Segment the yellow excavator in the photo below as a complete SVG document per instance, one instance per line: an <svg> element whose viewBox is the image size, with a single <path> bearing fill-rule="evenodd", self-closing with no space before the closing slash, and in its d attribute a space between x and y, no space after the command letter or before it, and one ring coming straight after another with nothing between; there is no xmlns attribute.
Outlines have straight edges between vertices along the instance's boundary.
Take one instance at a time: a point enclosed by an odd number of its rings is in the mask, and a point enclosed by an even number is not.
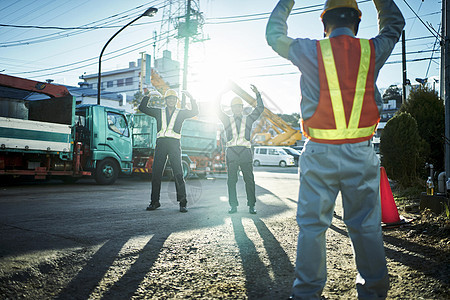
<svg viewBox="0 0 450 300"><path fill-rule="evenodd" d="M280 117L273 113L267 108L265 108L252 134L252 142L259 145L288 146L294 145L297 141L302 139L302 134L300 131L293 128ZM249 104L254 107L256 106L256 99L246 92L242 88L232 81L229 82L226 90L231 90Z"/></svg>

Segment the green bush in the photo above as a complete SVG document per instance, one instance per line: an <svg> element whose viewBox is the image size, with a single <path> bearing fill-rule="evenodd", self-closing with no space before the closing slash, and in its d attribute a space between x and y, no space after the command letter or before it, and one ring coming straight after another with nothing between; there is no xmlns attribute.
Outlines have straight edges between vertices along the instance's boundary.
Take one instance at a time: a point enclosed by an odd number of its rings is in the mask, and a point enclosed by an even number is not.
<svg viewBox="0 0 450 300"><path fill-rule="evenodd" d="M433 164L436 172L444 171L444 143L445 121L445 110L443 101L438 96L436 92L425 87L420 88L411 92L407 102L400 108L399 112L405 112L411 114L416 121L419 129L419 134L428 145L429 151L424 158L425 162Z"/></svg>
<svg viewBox="0 0 450 300"><path fill-rule="evenodd" d="M423 153L426 153L426 145L419 134L416 120L408 113L400 113L389 120L386 125L382 133L380 141L380 152L382 156L382 165L385 167L388 177L398 182L403 187L409 187L417 183L418 171L424 168Z"/></svg>

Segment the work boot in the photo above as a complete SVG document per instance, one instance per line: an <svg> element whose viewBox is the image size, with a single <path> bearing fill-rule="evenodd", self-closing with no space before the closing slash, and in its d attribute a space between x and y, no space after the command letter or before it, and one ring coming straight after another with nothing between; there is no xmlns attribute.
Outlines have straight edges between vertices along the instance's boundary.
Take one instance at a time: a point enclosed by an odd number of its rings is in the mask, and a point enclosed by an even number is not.
<svg viewBox="0 0 450 300"><path fill-rule="evenodd" d="M233 214L237 212L237 207L235 206L231 206L228 212L229 214Z"/></svg>
<svg viewBox="0 0 450 300"><path fill-rule="evenodd" d="M147 211L151 211L155 210L161 206L159 202L155 203L150 203L150 204L146 209Z"/></svg>
<svg viewBox="0 0 450 300"><path fill-rule="evenodd" d="M186 206L181 206L180 204L180 212L185 213L189 211L187 209Z"/></svg>
<svg viewBox="0 0 450 300"><path fill-rule="evenodd" d="M249 213L252 214L257 214L257 212L254 206L249 206Z"/></svg>

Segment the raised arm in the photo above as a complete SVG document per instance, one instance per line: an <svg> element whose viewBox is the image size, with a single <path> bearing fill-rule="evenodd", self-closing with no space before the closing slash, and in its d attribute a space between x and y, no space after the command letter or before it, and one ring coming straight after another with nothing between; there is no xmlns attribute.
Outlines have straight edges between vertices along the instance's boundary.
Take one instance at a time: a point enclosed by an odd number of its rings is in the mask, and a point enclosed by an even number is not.
<svg viewBox="0 0 450 300"><path fill-rule="evenodd" d="M215 110L216 114L221 121L224 125L228 122L229 122L229 116L223 112L221 105L222 95L221 93L216 99L215 104Z"/></svg>
<svg viewBox="0 0 450 300"><path fill-rule="evenodd" d="M281 56L288 59L289 50L290 46L293 41L293 39L287 36L287 25L286 21L291 11L294 4L294 0L280 0L274 9L270 16L266 29L266 39L268 43L273 49L276 52Z"/></svg>
<svg viewBox="0 0 450 300"><path fill-rule="evenodd" d="M196 101L190 93L186 91L182 91L190 100L191 105L191 109L189 110L184 110L185 116L187 118L191 118L196 116L200 113L199 112L198 106Z"/></svg>
<svg viewBox="0 0 450 300"><path fill-rule="evenodd" d="M161 109L148 106L148 101L149 103L150 97L148 96L144 96L138 108L140 111L148 115L156 118L159 116Z"/></svg>
<svg viewBox="0 0 450 300"><path fill-rule="evenodd" d="M378 12L379 34L373 39L376 51L376 65L381 68L391 53L395 45L398 41L405 25L405 21L401 12L394 2L393 0L374 0L374 3Z"/></svg>
<svg viewBox="0 0 450 300"><path fill-rule="evenodd" d="M253 85L251 85L251 88L254 93L255 93L256 97L257 105L254 109L249 116L253 121L254 121L259 118L259 117L262 113L264 110L264 106L261 95L258 89Z"/></svg>

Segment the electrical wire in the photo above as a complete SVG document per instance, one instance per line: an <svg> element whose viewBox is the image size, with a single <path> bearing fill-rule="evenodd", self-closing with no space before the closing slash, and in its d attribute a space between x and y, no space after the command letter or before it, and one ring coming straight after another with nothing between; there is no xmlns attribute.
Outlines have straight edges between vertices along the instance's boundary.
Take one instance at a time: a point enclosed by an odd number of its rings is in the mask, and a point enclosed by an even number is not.
<svg viewBox="0 0 450 300"><path fill-rule="evenodd" d="M0 8L0 12L3 11L19 2L20 2L20 0L16 0L16 1L9 5L1 9Z"/></svg>
<svg viewBox="0 0 450 300"><path fill-rule="evenodd" d="M227 22L223 22L223 24L263 19L261 18L257 18L245 20L235 20L246 16L246 18L267 15L270 13L260 13L258 14L254 14L239 16L234 16L214 18L212 19L223 20L231 20ZM95 30L99 29L119 27L120 25L115 26L113 25L101 25L99 26L79 27L65 28L61 27L60 30L84 30L76 34L84 33L88 30ZM50 68L26 72L14 73L12 74L36 73L68 67L89 61L98 58L96 57L69 64ZM294 9L292 14L298 14L307 13L313 11L319 11L319 8L315 9L318 5L315 5ZM277 76L299 74L299 72L284 72L286 73L272 74L266 74L251 76L249 77L266 76ZM79 67L43 75L44 76L61 73L78 69L95 64L96 63L91 63ZM134 16L122 16L118 19L110 20L103 24L115 24L112 22L121 22L125 17L129 19ZM292 66L292 64L286 64L282 65L275 65L251 67L252 68L265 68L287 66ZM274 57L258 58L241 61L246 62L270 59L279 57L275 56ZM111 53L112 54L130 47L150 41L148 40L134 44L125 48L122 48ZM422 61L423 60L430 59L431 64L433 54L431 58L421 58L412 60L408 60L408 62ZM135 51L134 49L106 59L104 60L109 60L130 52ZM139 26L145 24L157 23L162 21L149 22L136 24L132 24L132 26ZM417 37L408 39L409 41L418 40L431 37ZM417 54L431 51L421 50L423 51L409 52L406 54ZM386 64L390 64L401 63L401 61L395 61L391 62L387 62ZM113 18L117 18L120 14L112 16L101 20ZM85 26L91 24L99 24L100 20L82 26ZM366 0L364 1L360 1L360 3L371 2L371 0ZM301 11L299 10L314 9L309 11ZM391 55L400 55L398 52ZM154 41L149 44L144 45L146 46L151 45ZM60 36L55 38L62 38ZM432 33L435 38L436 36ZM0 24L1 26L5 24ZM128 11L134 10L132 9Z"/></svg>
<svg viewBox="0 0 450 300"><path fill-rule="evenodd" d="M86 67L98 64L98 63L99 62L95 61L94 62L82 65L78 67L67 69L66 69L59 71L54 71L50 73L42 74L38 75L41 76L48 76L53 75L80 69ZM137 49L145 47L153 44L154 42L153 40L151 43L145 44L140 47L133 49L131 49L122 53L103 59L102 60L102 61L106 61L122 56L122 55L130 53L137 50ZM25 73L23 72L20 72L16 73L11 73L11 75L17 75ZM95 60L93 59L97 60L99 58L97 57L89 59L85 61ZM129 49L129 45L128 47L122 48L123 49ZM61 66L57 68L61 68L66 66ZM172 37L176 36L175 35L175 34L171 36ZM54 69L56 68L50 68L50 70ZM110 55L111 53L107 54ZM116 52L111 52L114 53Z"/></svg>
<svg viewBox="0 0 450 300"><path fill-rule="evenodd" d="M0 47L9 47L27 45L45 42L80 34L88 32L93 30L107 28L113 28L112 24L116 24L123 21L127 21L138 16L143 12L138 11L133 13L129 15L123 15L132 11L136 11L147 5L151 3L155 4L158 0L154 0L147 3L114 15L95 21L86 24L82 26L74 27L71 28L67 27L67 30L75 30L75 32L66 33L62 34L58 33L54 33L46 35L25 39L1 43L0 42ZM51 29L58 29L63 30L64 27L56 28L59 26L49 26L54 28L48 28ZM157 23L161 21L154 21L152 22L141 23L148 24ZM139 24L133 24L130 26L140 26L141 24L140 22ZM121 27L124 25L117 25L113 27ZM97 26L89 26L94 24L100 24ZM23 25L25 29L29 25ZM5 25L10 26L5 24L0 24L0 26ZM35 28L38 26L33 26L30 28ZM42 25L38 27L44 28Z"/></svg>
<svg viewBox="0 0 450 300"><path fill-rule="evenodd" d="M439 40L439 39L436 38L434 43L433 46L433 51L431 55L431 58L428 65L426 73L425 78L428 78L428 75L431 64L433 57L436 44L438 44ZM443 24L440 24L439 27L438 31L440 31L441 25Z"/></svg>
<svg viewBox="0 0 450 300"><path fill-rule="evenodd" d="M62 71L70 71L78 69L96 64L99 56L96 56L80 61L54 67L36 70L23 72L11 73L11 75L28 74L40 73L42 72L55 70L72 66L84 63L95 60L95 62L87 64L74 68ZM141 45L139 48L145 47L151 45L155 42L153 36L152 38L130 45L124 47L108 53L104 55L106 57L115 53L128 49L129 51L124 52L115 56L103 59L102 61L106 61L119 56L125 54L135 51L135 48L131 49L129 48ZM42 75L40 76L46 76L48 75L62 73L60 72L54 73ZM176 36L173 33L171 37ZM156 42L161 41L157 40ZM146 43L150 41L150 43Z"/></svg>
<svg viewBox="0 0 450 300"><path fill-rule="evenodd" d="M430 28L421 18L421 17L417 15L417 14L411 7L407 2L406 0L403 0L405 3L414 14L419 20L433 36L437 38L440 37L441 39L443 38L439 33L435 34ZM445 1L447 0L442 0Z"/></svg>

